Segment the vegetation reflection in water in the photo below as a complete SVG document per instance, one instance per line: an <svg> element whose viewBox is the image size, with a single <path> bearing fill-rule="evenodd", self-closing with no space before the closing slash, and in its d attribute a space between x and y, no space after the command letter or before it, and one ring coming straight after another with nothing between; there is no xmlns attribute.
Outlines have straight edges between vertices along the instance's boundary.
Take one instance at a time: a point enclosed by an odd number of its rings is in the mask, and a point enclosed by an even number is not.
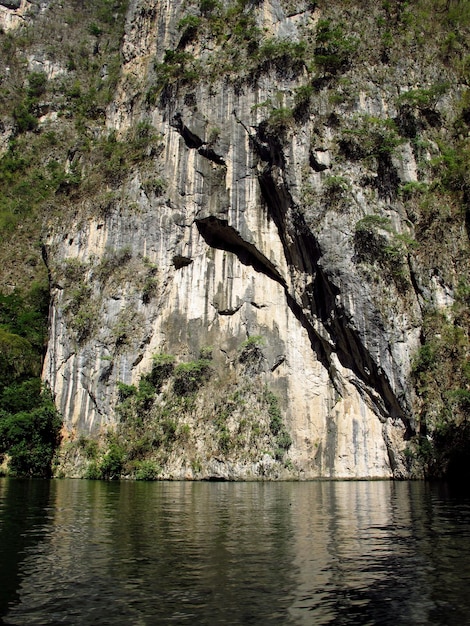
<svg viewBox="0 0 470 626"><path fill-rule="evenodd" d="M467 593L470 571L466 558L470 542L470 500L450 494L444 487L416 483L362 482L262 483L107 483L88 481L27 481L0 479L0 616L6 624L163 624L463 624L470 613L470 600Z"/></svg>

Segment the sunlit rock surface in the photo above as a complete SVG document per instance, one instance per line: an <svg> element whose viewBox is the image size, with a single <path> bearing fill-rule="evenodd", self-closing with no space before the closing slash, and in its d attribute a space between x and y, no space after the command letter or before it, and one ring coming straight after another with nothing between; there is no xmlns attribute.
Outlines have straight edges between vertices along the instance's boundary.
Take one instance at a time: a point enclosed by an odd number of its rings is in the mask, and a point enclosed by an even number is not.
<svg viewBox="0 0 470 626"><path fill-rule="evenodd" d="M403 451L414 427L409 376L411 356L417 346L421 316L419 282L408 265L403 266L403 286L391 279L380 280L358 260L357 225L364 217L381 211L399 234L410 232L391 183L416 181L416 161L408 141L402 142L392 159L375 162L375 184L363 183L369 173L362 162L340 158L338 128L321 91L313 95L310 109L293 124L267 131L265 101L277 107L293 107L295 91L305 81L302 71L279 71L269 66L254 78L237 80L223 76L158 93L156 99L146 99L155 61L162 63L166 50L176 49L182 35L178 24L187 11L183 2L133 0L129 9L123 51L122 75L115 98L108 108L106 126L121 136L139 122L151 123L160 140L144 171L137 168L101 211L91 210L49 232L46 249L53 290L50 339L44 371L65 420L65 441L81 436L102 437L119 423L117 381L134 385L151 367L152 355L166 352L182 362L197 359L202 349L211 347L214 373L188 418L198 450L198 464L191 463L194 453L183 446L167 458L161 476L172 478L220 478L407 477ZM262 390L267 386L277 397L292 444L281 461L268 450L255 450L249 459L234 451L216 454L209 442L206 397L243 383L247 376ZM321 18L321 11L299 3L298 11L287 11L285 4L274 0L255 5L256 23L270 36L296 41ZM395 94L386 84L379 87L356 74L350 80L362 80L354 105L344 107L342 124L353 124L358 115L391 116ZM251 337L259 337L262 355L248 373L239 359L241 346ZM203 61L217 43L197 39L184 48ZM81 474L78 460L63 461L66 474ZM249 401L239 415L254 409Z"/></svg>

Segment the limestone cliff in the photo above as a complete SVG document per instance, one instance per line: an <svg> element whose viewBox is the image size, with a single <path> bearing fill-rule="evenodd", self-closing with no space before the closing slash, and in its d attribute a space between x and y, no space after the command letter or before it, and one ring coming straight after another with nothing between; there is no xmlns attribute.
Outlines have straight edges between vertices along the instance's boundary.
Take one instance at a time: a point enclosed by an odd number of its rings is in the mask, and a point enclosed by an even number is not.
<svg viewBox="0 0 470 626"><path fill-rule="evenodd" d="M441 142L461 119L460 140L468 135L468 117L463 116L466 79L453 64L436 60L436 47L423 45L418 30L407 26L405 3L360 3L265 0L246 2L131 0L127 12L119 77L101 118L88 123L87 135L102 142L91 152L81 140L70 146L64 166L69 175L64 203L68 210L51 215L44 237L43 254L51 281L50 337L43 372L64 418L64 439L57 473L79 475L102 468L102 475L149 473L164 478L223 478L406 477L422 473L411 445L418 434L426 439L413 359L425 342L424 329L430 314L443 314L454 320L457 285L468 270L468 236L463 213L454 219L434 215L432 183L446 153ZM455 213L464 188L439 191L439 201ZM64 124L50 117L39 125ZM409 40L393 36L405 28ZM59 65L55 73L71 71Z"/></svg>

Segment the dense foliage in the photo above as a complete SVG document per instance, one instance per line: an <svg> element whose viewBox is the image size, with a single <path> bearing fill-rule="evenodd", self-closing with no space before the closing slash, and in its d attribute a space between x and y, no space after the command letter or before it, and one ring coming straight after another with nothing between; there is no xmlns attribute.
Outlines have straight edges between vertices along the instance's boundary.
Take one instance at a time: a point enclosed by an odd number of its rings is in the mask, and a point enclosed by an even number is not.
<svg viewBox="0 0 470 626"><path fill-rule="evenodd" d="M48 306L48 289L39 285L32 288L25 299L16 292L6 295L0 293L0 456L8 455L8 473L19 476L49 476L54 453L59 442L61 420L50 393L42 387L40 374L46 330Z"/></svg>

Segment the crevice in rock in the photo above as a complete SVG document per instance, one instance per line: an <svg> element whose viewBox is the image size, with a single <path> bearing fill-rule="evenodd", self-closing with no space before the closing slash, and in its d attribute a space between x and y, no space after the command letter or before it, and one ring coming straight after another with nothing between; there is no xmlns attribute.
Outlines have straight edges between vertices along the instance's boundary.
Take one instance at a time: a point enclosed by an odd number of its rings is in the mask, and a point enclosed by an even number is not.
<svg viewBox="0 0 470 626"><path fill-rule="evenodd" d="M328 341L321 336L315 329L313 325L313 320L308 317L302 307L288 290L287 285L285 287L286 302L289 308L307 333L313 351L320 362L329 373L331 382L339 395L343 395L341 386L338 380L331 356L332 352L332 348Z"/></svg>
<svg viewBox="0 0 470 626"><path fill-rule="evenodd" d="M200 234L209 246L215 248L234 253L244 265L252 266L255 270L268 276L285 287L285 282L272 262L268 259L252 244L244 240L234 228L228 225L228 221L217 218L214 215L209 217L195 220L196 225Z"/></svg>
<svg viewBox="0 0 470 626"><path fill-rule="evenodd" d="M107 366L103 368L101 372L99 377L98 382L103 383L107 382L109 379L112 373L114 368L114 364L112 360Z"/></svg>
<svg viewBox="0 0 470 626"><path fill-rule="evenodd" d="M132 363L131 367L133 368L137 366L143 359L143 354L139 354L136 358Z"/></svg>
<svg viewBox="0 0 470 626"><path fill-rule="evenodd" d="M141 349L150 344L151 340L151 335L146 335L148 336L144 338L139 347Z"/></svg>
<svg viewBox="0 0 470 626"><path fill-rule="evenodd" d="M223 158L215 152L212 148L208 148L208 147L203 146L198 149L199 154L204 157L219 165L225 166L225 162Z"/></svg>
<svg viewBox="0 0 470 626"><path fill-rule="evenodd" d="M273 164L273 160L270 147L268 143L266 143L259 138L258 134L252 133L243 121L237 117L236 109L232 111L233 114L238 124L240 124L244 129L248 136L250 144L254 150L261 160L271 164Z"/></svg>
<svg viewBox="0 0 470 626"><path fill-rule="evenodd" d="M425 295L421 286L418 282L414 268L414 265L411 258L411 255L408 255L407 259L408 265L411 284L417 299L418 305L422 314L423 314L423 303L426 300Z"/></svg>
<svg viewBox="0 0 470 626"><path fill-rule="evenodd" d="M43 242L41 245L41 257L47 272L47 280L49 296L49 303L48 326L50 329L51 315L51 288L53 284L52 273L49 263L48 251L46 246ZM62 286L56 285L57 288L62 289L64 288Z"/></svg>
<svg viewBox="0 0 470 626"><path fill-rule="evenodd" d="M271 372L273 372L282 364L286 361L286 357L283 355L282 355L278 357L277 358L275 362L271 368Z"/></svg>
<svg viewBox="0 0 470 626"><path fill-rule="evenodd" d="M310 152L309 159L309 163L311 168L316 172L320 172L324 171L330 167L326 164L319 161L316 156L313 152Z"/></svg>
<svg viewBox="0 0 470 626"><path fill-rule="evenodd" d="M286 9L285 16L286 18L290 18L307 15L311 14L305 10L297 10L296 8ZM312 12L315 11L315 3L312 3L312 7L311 8Z"/></svg>
<svg viewBox="0 0 470 626"><path fill-rule="evenodd" d="M21 1L19 0L2 0L1 2L0 0L0 5L1 5L11 10L15 10L19 9L21 5Z"/></svg>
<svg viewBox="0 0 470 626"><path fill-rule="evenodd" d="M400 185L400 179L389 154L381 154L378 161L376 185L380 199L395 199Z"/></svg>
<svg viewBox="0 0 470 626"><path fill-rule="evenodd" d="M176 270L177 269L178 270L189 265L193 263L193 259L190 258L182 255L174 255L172 259L173 264Z"/></svg>
<svg viewBox="0 0 470 626"><path fill-rule="evenodd" d="M183 32L176 48L178 50L183 50L197 38L197 27L193 26L188 26Z"/></svg>
<svg viewBox="0 0 470 626"><path fill-rule="evenodd" d="M312 282L304 288L301 303L285 287L288 305L308 332L313 349L330 373L330 379L337 389L340 384L330 357L334 349L342 365L354 372L357 377L365 383L363 388L378 412L388 416L401 418L408 431L412 428L403 409L393 391L387 376L374 360L362 342L357 332L351 324L349 316L338 301L339 289L329 278L319 262L322 256L320 247L317 240L306 224L302 214L296 209L286 185L279 185L273 178L272 168L267 165L259 177L260 188L270 214L275 222L283 246L287 265L313 278ZM334 340L334 347L315 330L313 324L316 317ZM377 402L373 389L379 394L384 404Z"/></svg>
<svg viewBox="0 0 470 626"><path fill-rule="evenodd" d="M177 112L174 116L170 124L181 136L185 142L187 147L191 149L197 149L201 147L204 143L199 136L194 133L188 129L188 127L184 125L182 118L181 113Z"/></svg>
<svg viewBox="0 0 470 626"><path fill-rule="evenodd" d="M189 129L183 122L181 113L177 112L174 116L170 124L181 136L185 142L186 146L190 149L196 149L201 156L215 163L215 164L225 166L225 160L210 147L196 134Z"/></svg>
<svg viewBox="0 0 470 626"><path fill-rule="evenodd" d="M245 302L241 302L240 304L235 307L231 307L223 309L219 308L217 304L213 303L213 305L219 315L227 316L231 316L236 314L241 308Z"/></svg>
<svg viewBox="0 0 470 626"><path fill-rule="evenodd" d="M98 403L96 397L92 391L87 388L85 388L87 393L93 404L98 414L102 417L103 413L100 409L98 405Z"/></svg>

